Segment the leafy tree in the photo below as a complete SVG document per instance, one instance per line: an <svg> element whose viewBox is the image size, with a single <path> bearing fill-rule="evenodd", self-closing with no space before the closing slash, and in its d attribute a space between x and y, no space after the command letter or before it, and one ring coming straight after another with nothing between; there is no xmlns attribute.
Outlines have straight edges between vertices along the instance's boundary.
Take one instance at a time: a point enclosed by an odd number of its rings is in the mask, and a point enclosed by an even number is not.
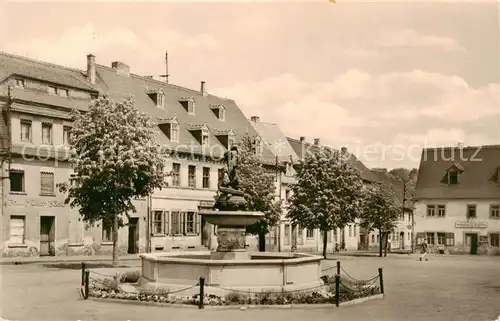
<svg viewBox="0 0 500 321"><path fill-rule="evenodd" d="M395 227L400 214L401 210L397 203L395 196L389 184L376 184L372 185L366 186L364 193L363 212L360 226L368 231L378 230L380 235L379 246L379 256L382 257L382 251L384 240Z"/></svg>
<svg viewBox="0 0 500 321"><path fill-rule="evenodd" d="M246 210L251 211L259 211L265 214L264 218L246 229L250 233L259 236L259 251L265 251L265 236L269 231L269 227L275 226L280 219L281 211L281 203L275 200L275 177L266 171L259 159L256 153L255 138L247 134L242 139L239 145L238 163L236 172L239 182L239 188L245 193L246 205Z"/></svg>
<svg viewBox="0 0 500 321"><path fill-rule="evenodd" d="M291 222L310 229L319 228L323 235L323 255L326 259L327 232L337 228L342 228L351 223L361 214L363 197L363 184L359 172L351 166L347 154L342 156L340 152L323 147L318 147L305 156L304 160L299 163L296 175L296 183L292 187L292 194L287 215Z"/></svg>
<svg viewBox="0 0 500 321"><path fill-rule="evenodd" d="M153 192L155 188L162 188L164 181L163 169L164 165L164 160L156 145L155 136L155 125L147 115L139 113L134 104L133 98L129 97L121 101L114 101L106 97L101 97L92 101L87 112L83 113L73 110L72 115L73 125L70 133L71 137L70 142L74 155L70 160L75 176L76 184L63 183L59 185L61 192L67 193L66 204L70 204L71 208L77 207L83 219L89 226L101 220L103 229L111 228L113 237L113 264L117 266L118 254L117 240L119 227L124 226L123 215L129 216L130 212L135 212L134 199L147 196Z"/></svg>

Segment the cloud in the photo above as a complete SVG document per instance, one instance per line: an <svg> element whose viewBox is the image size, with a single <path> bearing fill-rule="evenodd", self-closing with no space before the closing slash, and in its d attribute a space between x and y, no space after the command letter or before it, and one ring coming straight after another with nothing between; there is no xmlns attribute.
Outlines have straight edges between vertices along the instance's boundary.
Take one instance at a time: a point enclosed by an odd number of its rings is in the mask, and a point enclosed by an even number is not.
<svg viewBox="0 0 500 321"><path fill-rule="evenodd" d="M215 38L208 34L203 34L188 35L166 29L150 29L139 35L127 28L98 26L92 23L74 26L63 31L60 35L52 37L24 39L5 43L1 50L41 60L73 67L80 67L86 54L92 52L102 60L115 60L120 59L124 61L135 60L137 56L145 59L151 59L151 52L163 52L167 47L169 51L179 52L201 48L211 50L218 48L219 44Z"/></svg>
<svg viewBox="0 0 500 321"><path fill-rule="evenodd" d="M350 69L327 82L310 82L289 73L256 81L240 83L224 88L215 89L213 93L233 98L248 116L260 116L261 121L278 123L286 135L294 136L319 137L324 142L337 147L347 144L352 149L366 156L365 148L374 148L378 151L376 160L364 158L371 164L386 166L395 161L405 161L404 165L415 166L419 156L419 148L436 145L454 145L460 141L470 144L480 144L495 143L496 138L477 131L473 132L466 130L466 124L488 117L498 117L500 88L497 83L477 88L472 87L462 78L452 75L446 75L419 70L373 75L358 69ZM414 150L417 158L408 157L403 160L395 160L396 148ZM399 134L398 130L403 130L407 134Z"/></svg>
<svg viewBox="0 0 500 321"><path fill-rule="evenodd" d="M412 29L402 29L400 30L394 29L384 33L375 41L376 45L381 48L419 48L417 47L426 48L438 48L450 51L454 51L465 52L465 49L458 44L455 40L451 38L432 35L424 35Z"/></svg>

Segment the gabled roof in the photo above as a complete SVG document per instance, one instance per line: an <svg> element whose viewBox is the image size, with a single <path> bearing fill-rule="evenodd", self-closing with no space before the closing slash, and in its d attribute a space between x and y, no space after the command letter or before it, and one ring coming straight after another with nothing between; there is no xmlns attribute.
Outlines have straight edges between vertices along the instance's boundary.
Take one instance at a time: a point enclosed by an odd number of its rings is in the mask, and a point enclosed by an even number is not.
<svg viewBox="0 0 500 321"><path fill-rule="evenodd" d="M38 80L93 93L101 92L113 99L122 99L132 94L138 109L142 112L148 114L156 124L166 123L175 117L179 123L179 142L171 142L159 127L156 128L158 143L169 148L176 148L180 151L191 152L202 154L212 153L214 157L219 157L224 151L224 147L213 133L234 133L237 142L247 133L255 137L256 131L233 100L218 97L195 90L189 89L133 74L118 73L115 69L96 64L96 83L92 84L87 81L86 72L80 70L34 60L18 56L0 52L0 96L7 96L7 86L1 86L2 82L17 75L25 78ZM13 87L11 92L15 102L28 105L47 105L57 108L88 110L89 99L74 99L31 90ZM210 146L203 148L189 130L192 125L196 126L205 124L209 127ZM163 108L158 108L148 94L162 91L165 95ZM195 114L188 114L180 102L185 99L193 100L195 104ZM222 106L225 110L225 117L224 121L219 120L212 110L212 106ZM262 158L264 163L274 163L274 158L268 148L264 147Z"/></svg>
<svg viewBox="0 0 500 321"><path fill-rule="evenodd" d="M357 169L360 173L362 179L368 182L379 182L378 177L367 168L362 162L358 160L354 154L350 154L350 158L351 166ZM307 153L314 149L315 147L313 144L302 142L299 140L287 137L288 142L292 147L297 155L299 159L303 159Z"/></svg>
<svg viewBox="0 0 500 321"><path fill-rule="evenodd" d="M424 149L422 153L418 175L415 199L500 199L500 184L497 177L500 164L500 145L491 145L487 146L467 147L456 147L434 148ZM463 170L460 174L459 179L459 183L455 185L448 185L442 181L448 169L455 164L458 164Z"/></svg>
<svg viewBox="0 0 500 321"><path fill-rule="evenodd" d="M168 119L175 116L180 125L179 132L179 142L171 142L162 131L158 130L160 143L171 148L205 154L211 151L213 157L218 157L224 152L224 148L214 133L234 131L236 141L240 140L245 134L256 135L256 132L242 112L233 100L222 98L209 94L205 95L200 91L185 88L146 77L139 76L132 73L128 75L119 74L112 68L97 64L96 71L98 76L95 87L107 93L113 99L122 99L131 94L136 102L136 106L140 111L148 114L154 119ZM209 129L209 145L206 149L198 142L191 131L195 126L201 126L206 124ZM164 91L164 108L158 108L145 92L152 89ZM210 108L213 105L225 105L225 121L220 121ZM187 99L193 99L195 106L195 114L189 114L184 108L180 102ZM263 152L263 161L272 162L272 154L266 147ZM215 145L219 146L212 149Z"/></svg>
<svg viewBox="0 0 500 321"><path fill-rule="evenodd" d="M259 121L249 121L254 128L262 140L264 144L271 152L275 159L277 156L279 162L289 162L291 158L296 160L298 157L294 150L288 141L286 137L282 132L278 125L273 123L267 123Z"/></svg>

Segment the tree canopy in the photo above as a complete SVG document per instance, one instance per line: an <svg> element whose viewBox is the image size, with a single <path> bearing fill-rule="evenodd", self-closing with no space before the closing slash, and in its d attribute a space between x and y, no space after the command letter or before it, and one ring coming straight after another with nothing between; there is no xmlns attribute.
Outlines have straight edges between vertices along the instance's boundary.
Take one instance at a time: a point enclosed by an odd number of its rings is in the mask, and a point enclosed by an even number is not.
<svg viewBox="0 0 500 321"><path fill-rule="evenodd" d="M276 184L275 183L276 175L267 171L262 164L256 152L256 145L255 138L247 134L242 139L239 145L239 150L237 170L237 174L239 182L239 187L245 194L247 211L260 211L265 214L264 218L258 222L247 228L248 232L254 234L265 235L268 231L269 227L276 225L280 219L281 211L281 203L275 199Z"/></svg>
<svg viewBox="0 0 500 321"><path fill-rule="evenodd" d="M132 201L136 198L146 196L152 193L155 188L161 188L164 183L164 159L158 149L155 138L155 125L148 116L139 112L134 105L134 100L130 97L120 101L114 101L104 96L92 101L87 112L81 113L75 110L72 113L73 124L70 133L70 144L73 151L73 156L70 160L74 173L75 184L64 183L59 186L61 191L67 194L66 202L72 207L77 207L84 220L89 224L102 220L104 229L113 226L114 242L116 248L117 227L123 226L123 215L128 215L136 210Z"/></svg>
<svg viewBox="0 0 500 321"><path fill-rule="evenodd" d="M378 230L380 235L380 256L382 249L382 236L393 230L400 215L402 209L397 205L395 196L391 188L388 184L376 184L372 185L366 186L364 194L365 194L363 204L363 213L361 216L361 221L360 226L368 231Z"/></svg>
<svg viewBox="0 0 500 321"><path fill-rule="evenodd" d="M349 160L349 154L342 154L338 151L323 147L317 147L305 156L304 160L299 163L296 175L296 183L292 187L292 193L287 215L293 224L297 224L310 229L319 228L323 233L323 240L324 244L323 254L326 255L326 232L336 228L342 228L350 223L354 223L356 218L361 216L363 195L363 183L359 171L351 166Z"/></svg>

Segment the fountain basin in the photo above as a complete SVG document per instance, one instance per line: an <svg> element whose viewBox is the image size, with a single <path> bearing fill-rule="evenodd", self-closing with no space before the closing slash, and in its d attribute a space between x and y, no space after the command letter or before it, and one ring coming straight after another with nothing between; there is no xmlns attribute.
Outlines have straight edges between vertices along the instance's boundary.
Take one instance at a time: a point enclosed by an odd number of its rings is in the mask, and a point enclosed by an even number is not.
<svg viewBox="0 0 500 321"><path fill-rule="evenodd" d="M204 277L206 286L205 293L225 296L229 292L225 289L253 292L270 291L276 292L308 290L322 285L321 274L321 263L322 257L303 253L278 253L248 252L250 259L244 260L234 260L211 259L211 251L203 251L193 252L162 253L158 254L140 254L142 262L142 277L148 281L151 286L165 288L172 290L181 289L197 283L200 277ZM197 293L196 287L192 292Z"/></svg>
<svg viewBox="0 0 500 321"><path fill-rule="evenodd" d="M264 215L264 214L260 212L240 211L200 211L199 213L208 223L219 226L229 226L233 227L248 226L253 224L260 220Z"/></svg>

